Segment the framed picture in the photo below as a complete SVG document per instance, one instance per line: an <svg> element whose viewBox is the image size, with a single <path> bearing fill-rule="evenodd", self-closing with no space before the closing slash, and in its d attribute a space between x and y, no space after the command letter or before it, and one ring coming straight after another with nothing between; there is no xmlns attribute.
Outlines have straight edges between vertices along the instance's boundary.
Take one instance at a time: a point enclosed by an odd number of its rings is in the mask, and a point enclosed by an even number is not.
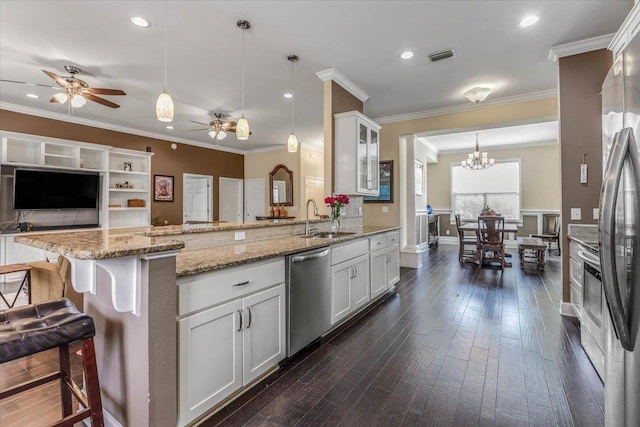
<svg viewBox="0 0 640 427"><path fill-rule="evenodd" d="M154 175L154 201L163 202L174 202L174 176L158 175Z"/></svg>
<svg viewBox="0 0 640 427"><path fill-rule="evenodd" d="M424 164L416 159L415 162L415 195L420 195L420 196L424 195Z"/></svg>
<svg viewBox="0 0 640 427"><path fill-rule="evenodd" d="M124 162L123 170L126 171L133 171L132 166L132 162Z"/></svg>
<svg viewBox="0 0 640 427"><path fill-rule="evenodd" d="M393 161L380 161L379 164L380 189L379 196L364 196L364 203L393 203Z"/></svg>

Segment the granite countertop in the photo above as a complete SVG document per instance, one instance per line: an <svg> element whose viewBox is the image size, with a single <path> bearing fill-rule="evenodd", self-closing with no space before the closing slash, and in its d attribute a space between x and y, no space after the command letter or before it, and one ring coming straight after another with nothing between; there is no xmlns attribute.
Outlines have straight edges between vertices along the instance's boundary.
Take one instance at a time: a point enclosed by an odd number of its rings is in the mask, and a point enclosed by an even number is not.
<svg viewBox="0 0 640 427"><path fill-rule="evenodd" d="M292 236L281 238L239 243L231 245L219 246L209 248L183 251L178 254L176 267L178 277L216 270L278 256L283 256L325 246L341 243L375 234L396 230L401 227L364 227L352 230L355 234L332 239L318 238L304 238L300 236Z"/></svg>
<svg viewBox="0 0 640 427"><path fill-rule="evenodd" d="M144 235L151 237L160 236L167 236L192 233L200 233L220 231L248 229L301 224L305 224L306 219L275 219L273 220L268 220L245 222L217 222L198 224L188 224L165 226L148 227L143 231ZM309 219L309 223L328 222L330 219L320 218Z"/></svg>
<svg viewBox="0 0 640 427"><path fill-rule="evenodd" d="M592 237L584 237L568 236L568 239L587 247L590 249L594 251L599 252L599 243L597 237L595 239Z"/></svg>
<svg viewBox="0 0 640 427"><path fill-rule="evenodd" d="M183 249L185 246L184 242L175 240L164 241L138 234L112 232L108 230L99 230L95 231L77 231L71 232L39 234L25 233L15 237L15 242L21 243L73 258L80 259L101 259L160 252Z"/></svg>

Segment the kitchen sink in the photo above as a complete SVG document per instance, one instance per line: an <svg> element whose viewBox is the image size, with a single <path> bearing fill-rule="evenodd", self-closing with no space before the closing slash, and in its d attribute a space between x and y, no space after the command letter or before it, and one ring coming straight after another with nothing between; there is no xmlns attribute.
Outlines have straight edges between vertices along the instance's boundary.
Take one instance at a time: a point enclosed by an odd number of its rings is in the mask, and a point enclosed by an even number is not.
<svg viewBox="0 0 640 427"><path fill-rule="evenodd" d="M323 238L332 239L347 236L357 234L354 232L338 232L326 231L323 231L319 232L315 232L313 233L309 236L304 235L300 237L309 238Z"/></svg>

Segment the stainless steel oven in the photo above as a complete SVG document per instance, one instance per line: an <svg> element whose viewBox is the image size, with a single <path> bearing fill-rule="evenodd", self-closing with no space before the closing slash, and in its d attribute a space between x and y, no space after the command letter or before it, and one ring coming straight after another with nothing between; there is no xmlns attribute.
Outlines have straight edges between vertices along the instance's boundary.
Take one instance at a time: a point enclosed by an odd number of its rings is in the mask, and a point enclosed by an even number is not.
<svg viewBox="0 0 640 427"><path fill-rule="evenodd" d="M583 261L583 282L582 286L583 300L583 315L581 321L581 343L600 377L604 380L604 344L605 334L603 326L604 321L603 317L606 312L606 310L598 252L595 250L584 245L578 254Z"/></svg>

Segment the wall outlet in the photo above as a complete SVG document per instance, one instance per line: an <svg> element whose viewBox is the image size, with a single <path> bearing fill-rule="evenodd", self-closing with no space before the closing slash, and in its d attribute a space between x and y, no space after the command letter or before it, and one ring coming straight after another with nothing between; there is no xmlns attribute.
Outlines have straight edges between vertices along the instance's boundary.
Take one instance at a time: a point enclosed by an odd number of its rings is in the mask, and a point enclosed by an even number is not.
<svg viewBox="0 0 640 427"><path fill-rule="evenodd" d="M599 209L597 208L593 208L593 219L598 220L599 218Z"/></svg>
<svg viewBox="0 0 640 427"><path fill-rule="evenodd" d="M388 213L389 210L387 206L383 206L382 208L382 212L384 213Z"/></svg>
<svg viewBox="0 0 640 427"><path fill-rule="evenodd" d="M240 231L242 232L235 232L235 239L236 241L241 240L245 240L246 236L244 231Z"/></svg>
<svg viewBox="0 0 640 427"><path fill-rule="evenodd" d="M581 208L571 208L571 220L581 220Z"/></svg>
<svg viewBox="0 0 640 427"><path fill-rule="evenodd" d="M445 231L446 235L450 235L450 230L447 230Z"/></svg>

